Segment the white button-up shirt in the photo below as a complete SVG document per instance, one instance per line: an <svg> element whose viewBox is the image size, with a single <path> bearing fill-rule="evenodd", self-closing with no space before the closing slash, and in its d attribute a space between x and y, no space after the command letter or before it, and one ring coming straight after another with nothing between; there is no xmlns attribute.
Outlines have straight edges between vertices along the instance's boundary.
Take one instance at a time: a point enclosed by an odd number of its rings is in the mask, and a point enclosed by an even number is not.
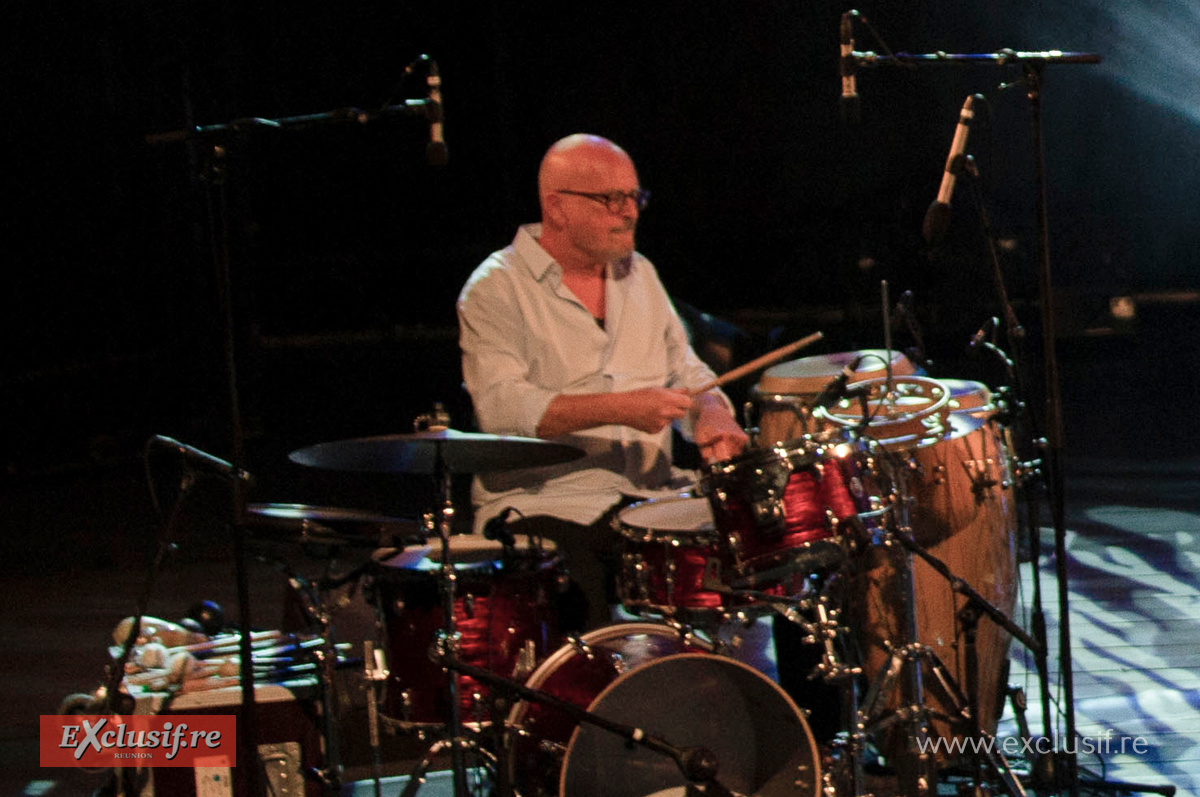
<svg viewBox="0 0 1200 797"><path fill-rule="evenodd" d="M639 254L607 267L604 327L562 282L562 269L539 244L540 224L520 227L512 244L488 257L470 276L457 301L463 373L481 432L532 437L551 400L557 395L624 391L650 387L696 388L710 382L715 376L693 351L675 310L650 261ZM675 495L695 482L695 474L671 466L671 428L651 435L626 426L606 425L553 438L585 450L585 457L567 464L484 474L473 482L476 528L509 505L524 515L548 514L585 524L593 522L623 496ZM684 422L680 431L691 436Z"/></svg>

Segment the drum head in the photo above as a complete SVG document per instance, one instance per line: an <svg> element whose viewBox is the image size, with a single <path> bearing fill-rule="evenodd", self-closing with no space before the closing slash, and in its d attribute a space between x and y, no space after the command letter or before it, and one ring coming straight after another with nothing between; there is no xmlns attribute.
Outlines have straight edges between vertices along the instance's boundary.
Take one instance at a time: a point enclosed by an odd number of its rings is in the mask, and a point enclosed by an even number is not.
<svg viewBox="0 0 1200 797"><path fill-rule="evenodd" d="M715 529L711 508L707 499L698 497L680 497L645 500L621 509L618 515L619 523L625 528L658 531L687 531L710 532Z"/></svg>
<svg viewBox="0 0 1200 797"><path fill-rule="evenodd" d="M448 548L449 560L456 570L465 569L485 568L501 561L504 553L502 543L476 534L455 534L448 537ZM381 549L375 552L374 558L383 568L432 572L439 569L444 554L441 538L431 537L426 545L407 548L397 553L392 549ZM557 545L550 539L532 540L526 537L516 537L513 553L520 557L554 556Z"/></svg>
<svg viewBox="0 0 1200 797"><path fill-rule="evenodd" d="M678 748L703 747L716 755L719 783L736 793L776 797L818 796L821 779L815 741L799 710L782 689L756 670L733 660L703 654L681 653L648 663L613 682L589 705L589 711L615 722L638 728ZM688 782L672 758L637 744L631 750L623 737L585 722L574 733L563 766L559 792L565 797L644 797L651 794L682 794Z"/></svg>
<svg viewBox="0 0 1200 797"><path fill-rule="evenodd" d="M758 385L759 391L763 393L810 395L817 394L847 367L858 361L851 383L886 376L889 358L889 351L879 349L871 349L810 356L772 366L765 371ZM902 353L892 350L890 358L893 375L909 375L915 373L915 366Z"/></svg>

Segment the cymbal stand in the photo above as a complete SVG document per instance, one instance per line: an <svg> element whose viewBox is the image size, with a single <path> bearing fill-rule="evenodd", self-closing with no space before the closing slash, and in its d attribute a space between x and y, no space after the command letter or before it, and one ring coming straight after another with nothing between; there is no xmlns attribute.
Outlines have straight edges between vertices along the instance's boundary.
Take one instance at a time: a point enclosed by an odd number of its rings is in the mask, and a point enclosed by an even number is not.
<svg viewBox="0 0 1200 797"><path fill-rule="evenodd" d="M439 586L442 599L443 625L436 635L431 656L436 652L436 660L446 664L447 673L446 690L448 701L448 718L446 724L446 738L436 741L411 775L410 780L403 793L403 797L410 797L424 781L424 775L434 756L449 747L455 797L467 797L469 793L465 752L469 748L478 752L482 749L474 742L464 738L459 697L461 687L459 670L455 667L460 636L456 626L455 611L457 596L457 576L450 550L451 522L454 515L451 493L451 473L446 464L441 442L436 444L433 477L437 486L440 509L435 526L441 541L441 565L439 571Z"/></svg>

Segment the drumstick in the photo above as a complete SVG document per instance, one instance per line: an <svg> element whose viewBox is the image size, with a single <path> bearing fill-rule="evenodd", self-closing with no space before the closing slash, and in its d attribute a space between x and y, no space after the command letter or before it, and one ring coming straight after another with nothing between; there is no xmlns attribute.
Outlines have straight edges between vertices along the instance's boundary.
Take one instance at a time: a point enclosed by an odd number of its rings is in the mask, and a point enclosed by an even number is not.
<svg viewBox="0 0 1200 797"><path fill-rule="evenodd" d="M823 338L823 334L819 331L770 352L727 372L704 386L689 391L689 397L693 397L736 380L756 370L764 368L789 355Z"/></svg>

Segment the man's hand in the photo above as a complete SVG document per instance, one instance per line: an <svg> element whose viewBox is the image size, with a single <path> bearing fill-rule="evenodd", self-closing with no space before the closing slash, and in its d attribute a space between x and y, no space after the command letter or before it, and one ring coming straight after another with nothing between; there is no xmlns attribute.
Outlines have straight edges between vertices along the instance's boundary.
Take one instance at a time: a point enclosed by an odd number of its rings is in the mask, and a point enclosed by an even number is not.
<svg viewBox="0 0 1200 797"><path fill-rule="evenodd" d="M654 387L629 391L620 395L624 397L624 424L646 433L657 433L676 420L682 418L692 410L693 402L685 390Z"/></svg>
<svg viewBox="0 0 1200 797"><path fill-rule="evenodd" d="M719 397L711 393L705 393L695 397L693 404L696 417L694 424L694 440L705 462L712 463L730 459L742 453L748 443L748 436L738 424Z"/></svg>

